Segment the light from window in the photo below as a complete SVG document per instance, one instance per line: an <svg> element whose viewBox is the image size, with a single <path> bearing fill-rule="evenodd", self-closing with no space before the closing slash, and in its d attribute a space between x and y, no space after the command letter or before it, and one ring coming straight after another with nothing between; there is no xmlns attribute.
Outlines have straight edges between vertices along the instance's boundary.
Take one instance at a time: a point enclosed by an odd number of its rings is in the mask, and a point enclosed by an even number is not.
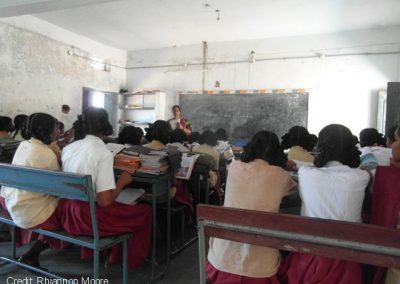
<svg viewBox="0 0 400 284"><path fill-rule="evenodd" d="M105 108L104 107L104 93L100 92L95 92L93 93L92 102L92 106L97 107Z"/></svg>

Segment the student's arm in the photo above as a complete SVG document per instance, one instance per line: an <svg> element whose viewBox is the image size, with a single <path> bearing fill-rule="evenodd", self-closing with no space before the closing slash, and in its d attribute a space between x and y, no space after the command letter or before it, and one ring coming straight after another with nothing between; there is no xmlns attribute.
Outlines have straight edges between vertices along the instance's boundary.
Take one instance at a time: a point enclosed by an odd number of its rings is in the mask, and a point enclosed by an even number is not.
<svg viewBox="0 0 400 284"><path fill-rule="evenodd" d="M123 172L119 178L116 183L116 187L117 188L104 191L101 192L97 194L97 199L96 197L97 204L101 207L105 207L109 205L114 201L125 186L129 184L133 181L131 174L127 172Z"/></svg>

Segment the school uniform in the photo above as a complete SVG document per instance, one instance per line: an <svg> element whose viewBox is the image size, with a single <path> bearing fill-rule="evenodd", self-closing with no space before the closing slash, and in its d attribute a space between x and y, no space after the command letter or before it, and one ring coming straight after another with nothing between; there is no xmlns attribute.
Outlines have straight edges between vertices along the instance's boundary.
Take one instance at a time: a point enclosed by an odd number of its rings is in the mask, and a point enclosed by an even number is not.
<svg viewBox="0 0 400 284"><path fill-rule="evenodd" d="M248 163L240 161L233 161L229 167L226 188L224 206L244 209L248 209L269 212L278 212L280 204L282 199L295 184L291 179L288 173L279 167L269 165L265 160L257 159ZM275 249L254 245L216 238L210 238L210 248L208 254L207 273L212 283L278 283L275 275L278 269L280 261L279 251Z"/></svg>
<svg viewBox="0 0 400 284"><path fill-rule="evenodd" d="M1 196L5 198L5 203L8 211L14 222L21 228L31 228L36 227L45 222L53 214L57 207L58 203L58 199L55 197L39 193L8 187L2 187L1 192ZM14 156L12 163L14 165L25 166L50 170L61 170L56 157L50 147L37 139L33 138L30 140L21 142Z"/></svg>
<svg viewBox="0 0 400 284"><path fill-rule="evenodd" d="M28 244L35 240L40 240L46 243L52 248L61 248L63 245L61 241L32 232L30 228L38 228L57 231L62 229L57 217L58 205L58 198L44 194L3 186L1 190L1 195L0 202L2 207L7 210L14 222L22 229L16 229L16 245L20 246ZM14 165L25 166L58 171L60 168L56 156L49 146L37 139L33 138L29 140L21 142L14 156L12 163Z"/></svg>
<svg viewBox="0 0 400 284"><path fill-rule="evenodd" d="M327 162L326 167L318 168L311 166L304 166L299 169L299 189L302 202L301 215L304 216L361 223L361 211L365 193L365 189L369 181L369 174L365 171L358 169L351 168L335 161ZM283 268L280 272L282 279L288 283L300 284L301 283L345 283L354 284L363 283L362 266L358 263L313 255L297 253L292 253L285 261Z"/></svg>
<svg viewBox="0 0 400 284"><path fill-rule="evenodd" d="M148 254L150 246L152 218L151 207L145 204L127 205L115 202L110 205L105 207L98 206L96 209L97 222L100 236L104 237L127 232L132 232L135 236L128 241L128 264L130 268L138 267ZM100 138L92 135L88 135L83 139L72 143L64 148L62 153L63 171L91 175L96 194L108 190L116 189L113 165L113 157L111 153ZM60 201L59 206L61 207L60 220L64 230L71 234L88 235L92 235L92 228L89 204L81 201L64 199ZM113 246L109 253L109 263L121 262L122 251L120 246ZM91 255L90 251L83 249L83 257L86 258Z"/></svg>
<svg viewBox="0 0 400 284"><path fill-rule="evenodd" d="M184 153L188 153L190 151L189 148L188 148L184 145L183 144L178 142L173 142L175 143L171 143L167 144L167 147L175 147L179 152Z"/></svg>
<svg viewBox="0 0 400 284"><path fill-rule="evenodd" d="M372 155L373 156L376 163L376 166L389 166L390 164L390 160L392 157L392 150L391 148L387 148L375 146L371 147L368 146L361 148L361 155L360 155L362 162L364 157L368 155Z"/></svg>
<svg viewBox="0 0 400 284"><path fill-rule="evenodd" d="M288 159L290 160L303 162L308 163L313 163L314 159L314 156L312 155L300 146L292 146L288 153Z"/></svg>
<svg viewBox="0 0 400 284"><path fill-rule="evenodd" d="M212 165L212 171L211 169L210 174L209 183L212 188L213 187L217 184L218 180L218 175L217 173L219 169L219 157L220 155L213 147L206 144L200 144L202 145L195 146L192 148L192 152L201 153L209 155L212 159L213 160Z"/></svg>

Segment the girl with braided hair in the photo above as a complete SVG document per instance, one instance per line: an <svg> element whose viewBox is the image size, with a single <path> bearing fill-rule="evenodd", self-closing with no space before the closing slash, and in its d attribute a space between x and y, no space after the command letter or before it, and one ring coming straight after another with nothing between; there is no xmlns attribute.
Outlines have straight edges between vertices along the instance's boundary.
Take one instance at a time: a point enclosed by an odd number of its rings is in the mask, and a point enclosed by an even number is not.
<svg viewBox="0 0 400 284"><path fill-rule="evenodd" d="M251 141L246 145L240 161L235 160L230 164L227 179L224 206L245 209L257 210L267 212L278 212L282 198L289 193L290 189L295 185L288 173L281 168L283 152L280 148L278 137L274 133L267 131L260 131L252 137ZM215 238L211 238L207 264L207 273L210 283L240 283L275 284L279 283L276 275L280 262L280 256L279 251L275 249Z"/></svg>
<svg viewBox="0 0 400 284"><path fill-rule="evenodd" d="M7 187L2 187L1 192L1 202L3 207L7 209L13 220L19 227L24 229L39 228L50 230L59 230L61 229L57 216L59 208L57 198L43 194ZM56 155L49 145L56 140L58 133L58 123L56 119L50 115L45 113L33 113L28 120L28 126L26 136L28 140L21 142L16 152L12 161L12 165L26 166L50 170L55 170L59 171L60 167ZM49 246L56 248L60 248L60 242L51 238L34 234L29 230L18 230L18 245L23 245L35 240L29 250L20 257L19 261L28 264L39 267L39 254Z"/></svg>
<svg viewBox="0 0 400 284"><path fill-rule="evenodd" d="M302 202L301 215L303 216L355 222L361 223L362 206L366 188L370 178L368 173L358 168L360 164L360 153L356 147L357 139L347 127L336 124L331 124L322 129L319 134L318 147L318 153L314 160L314 166L304 166L299 169L299 189ZM285 262L286 269L281 270L285 283L311 283L344 283L354 284L363 283L361 264L348 261L339 260L307 254L292 253Z"/></svg>
<svg viewBox="0 0 400 284"><path fill-rule="evenodd" d="M108 120L108 113L104 108L88 107L74 124L76 141L66 146L62 152L62 171L91 175L95 193L97 206L96 210L97 224L100 236L104 237L127 232L132 232L135 236L128 240L128 263L130 268L138 267L148 254L150 246L151 237L150 233L152 225L152 211L150 206L140 203L133 205L128 205L117 202L116 199L125 186L132 182L132 178L129 173L123 172L116 182L113 167L114 161L113 156L102 140L103 136L111 135L113 131L112 127ZM60 221L65 231L71 234L84 235L93 235L92 228L89 203L77 200L64 199L59 201L60 212ZM109 263L122 262L122 246L114 246L107 252ZM91 256L88 250L83 250L83 257L86 258Z"/></svg>
<svg viewBox="0 0 400 284"><path fill-rule="evenodd" d="M302 162L311 163L314 161L314 156L309 153L308 150L312 150L314 141L313 136L309 134L308 130L304 127L300 126L293 126L282 138L281 147L284 149L290 149L288 153L288 159L296 162L298 161Z"/></svg>

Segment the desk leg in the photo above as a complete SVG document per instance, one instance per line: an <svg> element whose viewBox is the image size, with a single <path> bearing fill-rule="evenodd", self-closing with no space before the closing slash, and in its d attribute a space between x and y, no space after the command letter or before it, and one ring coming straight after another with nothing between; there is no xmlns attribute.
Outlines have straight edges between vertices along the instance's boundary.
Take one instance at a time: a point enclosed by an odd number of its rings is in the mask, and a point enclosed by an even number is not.
<svg viewBox="0 0 400 284"><path fill-rule="evenodd" d="M171 252L171 247L170 249L171 243L171 201L170 190L171 186L170 181L168 178L167 187L167 212L167 255L166 253L167 256L165 272L167 271L169 264Z"/></svg>
<svg viewBox="0 0 400 284"><path fill-rule="evenodd" d="M152 186L152 198L153 218L153 223L152 230L153 228L152 235L152 266L151 277L151 281L155 281L155 272L156 260L156 249L157 229L157 224L156 197L157 187L154 183Z"/></svg>

